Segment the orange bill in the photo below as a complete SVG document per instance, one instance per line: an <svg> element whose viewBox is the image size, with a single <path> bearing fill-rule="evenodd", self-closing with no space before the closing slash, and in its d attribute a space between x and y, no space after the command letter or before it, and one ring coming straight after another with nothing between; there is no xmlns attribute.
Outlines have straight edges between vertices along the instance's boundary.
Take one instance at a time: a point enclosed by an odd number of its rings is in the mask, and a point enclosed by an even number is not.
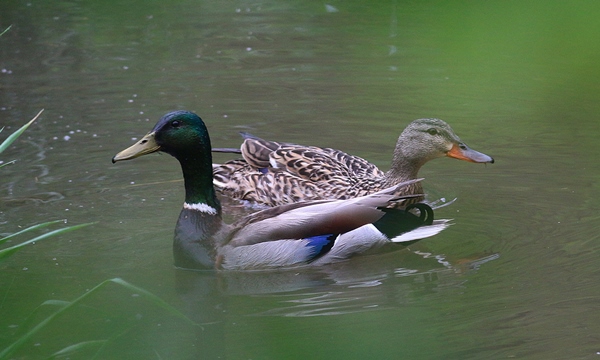
<svg viewBox="0 0 600 360"><path fill-rule="evenodd" d="M446 153L447 156L453 158L467 161L477 163L494 163L494 159L487 155L474 150L470 148L464 143L460 143L456 144L453 144L452 148Z"/></svg>

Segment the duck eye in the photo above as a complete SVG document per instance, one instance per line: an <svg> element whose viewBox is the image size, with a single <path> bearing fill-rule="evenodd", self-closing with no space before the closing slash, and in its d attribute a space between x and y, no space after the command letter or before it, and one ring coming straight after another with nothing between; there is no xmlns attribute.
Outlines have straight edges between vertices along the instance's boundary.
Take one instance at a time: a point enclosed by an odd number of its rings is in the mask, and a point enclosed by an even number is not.
<svg viewBox="0 0 600 360"><path fill-rule="evenodd" d="M171 125L173 128L177 128L181 126L181 123L179 121L175 120L174 119L171 123Z"/></svg>
<svg viewBox="0 0 600 360"><path fill-rule="evenodd" d="M435 128L431 128L427 130L427 133L431 135L437 135L438 133L438 132Z"/></svg>

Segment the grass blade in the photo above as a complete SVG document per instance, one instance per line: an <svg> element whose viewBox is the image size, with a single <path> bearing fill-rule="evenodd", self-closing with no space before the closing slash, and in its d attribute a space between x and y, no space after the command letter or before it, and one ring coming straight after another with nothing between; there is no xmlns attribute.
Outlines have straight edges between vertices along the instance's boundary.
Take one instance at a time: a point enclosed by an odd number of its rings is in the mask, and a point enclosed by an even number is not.
<svg viewBox="0 0 600 360"><path fill-rule="evenodd" d="M16 131L3 141L0 145L0 153L2 153L7 148L35 121L41 114L44 110L43 108L35 117L26 124Z"/></svg>
<svg viewBox="0 0 600 360"><path fill-rule="evenodd" d="M179 311L155 295L142 288L133 285L119 278L112 278L104 281L97 285L89 291L71 302L57 302L56 304L65 305L49 316L6 348L0 352L0 360L7 359L17 350L39 331L47 325L54 319L98 291L98 290L111 282L122 286L128 289L136 292L146 297L153 303L166 310L177 317L184 320L189 324L196 326L198 325Z"/></svg>
<svg viewBox="0 0 600 360"><path fill-rule="evenodd" d="M16 341L3 350L0 354L0 359L8 359L12 353L13 353L25 343L34 335L48 324L55 318L62 314L69 309L90 295L110 281L111 280L105 280L86 293L75 300L66 305L49 316L41 322L37 324L34 328L30 330Z"/></svg>
<svg viewBox="0 0 600 360"><path fill-rule="evenodd" d="M79 229L83 227L91 225L96 223L87 223L68 227L55 230L44 234L24 242L5 249L0 250L0 262L5 260L17 251L24 247L24 246L37 241L40 241L49 237Z"/></svg>
<svg viewBox="0 0 600 360"><path fill-rule="evenodd" d="M51 300L44 301L41 305L50 305L62 307L69 305L71 302L68 301L58 300L51 299Z"/></svg>
<svg viewBox="0 0 600 360"><path fill-rule="evenodd" d="M56 223L65 222L64 218L63 220L59 220L44 222L46 223L37 224L13 234L12 234L0 239L0 244L12 238L27 232L39 229Z"/></svg>
<svg viewBox="0 0 600 360"><path fill-rule="evenodd" d="M8 26L1 34L0 32L0 36L4 35L7 31L9 31L12 26L11 24L10 26Z"/></svg>
<svg viewBox="0 0 600 360"><path fill-rule="evenodd" d="M144 296L157 306L165 310L171 314L185 321L189 324L194 326L198 325L178 310L161 299L157 296L144 289L131 284L127 282L120 278L116 278L109 280L120 285L132 291L134 291Z"/></svg>
<svg viewBox="0 0 600 360"><path fill-rule="evenodd" d="M0 164L0 168L1 168L8 165L12 164L16 162L16 160L12 160L8 162L3 164Z"/></svg>
<svg viewBox="0 0 600 360"><path fill-rule="evenodd" d="M81 342L77 344L71 345L67 347L56 352L49 357L49 359L55 359L62 356L67 356L72 355L77 352L86 350L92 348L102 348L109 340L92 340L88 341Z"/></svg>

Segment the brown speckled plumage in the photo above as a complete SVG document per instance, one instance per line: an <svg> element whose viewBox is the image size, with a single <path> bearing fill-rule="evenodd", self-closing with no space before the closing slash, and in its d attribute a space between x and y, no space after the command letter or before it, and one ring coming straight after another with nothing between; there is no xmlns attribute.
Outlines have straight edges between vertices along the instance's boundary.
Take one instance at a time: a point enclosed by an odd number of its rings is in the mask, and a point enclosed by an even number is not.
<svg viewBox="0 0 600 360"><path fill-rule="evenodd" d="M469 148L462 142L447 123L438 119L420 119L412 122L400 135L395 149L390 171L384 172L371 163L362 158L334 149L300 145L263 140L248 134L243 134L245 139L241 147L242 159L235 160L213 165L213 171L215 187L226 196L272 206L305 200L328 199L347 199L369 194L405 181L417 178L419 169L427 162L435 158L446 156L473 162L494 163L492 158ZM423 194L422 184L418 182L399 190L397 195L406 195ZM398 207L424 200L422 196L394 204Z"/></svg>

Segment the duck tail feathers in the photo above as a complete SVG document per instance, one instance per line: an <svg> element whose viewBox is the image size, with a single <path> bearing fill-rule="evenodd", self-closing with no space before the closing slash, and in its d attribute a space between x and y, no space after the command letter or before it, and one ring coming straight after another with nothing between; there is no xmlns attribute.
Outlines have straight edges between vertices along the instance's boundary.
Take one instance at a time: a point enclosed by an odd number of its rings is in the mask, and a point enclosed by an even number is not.
<svg viewBox="0 0 600 360"><path fill-rule="evenodd" d="M452 225L451 219L442 219L438 220L434 220L431 225L422 226L415 229L392 238L389 240L395 243L402 243L406 245L415 241L433 236L439 233L447 228Z"/></svg>

